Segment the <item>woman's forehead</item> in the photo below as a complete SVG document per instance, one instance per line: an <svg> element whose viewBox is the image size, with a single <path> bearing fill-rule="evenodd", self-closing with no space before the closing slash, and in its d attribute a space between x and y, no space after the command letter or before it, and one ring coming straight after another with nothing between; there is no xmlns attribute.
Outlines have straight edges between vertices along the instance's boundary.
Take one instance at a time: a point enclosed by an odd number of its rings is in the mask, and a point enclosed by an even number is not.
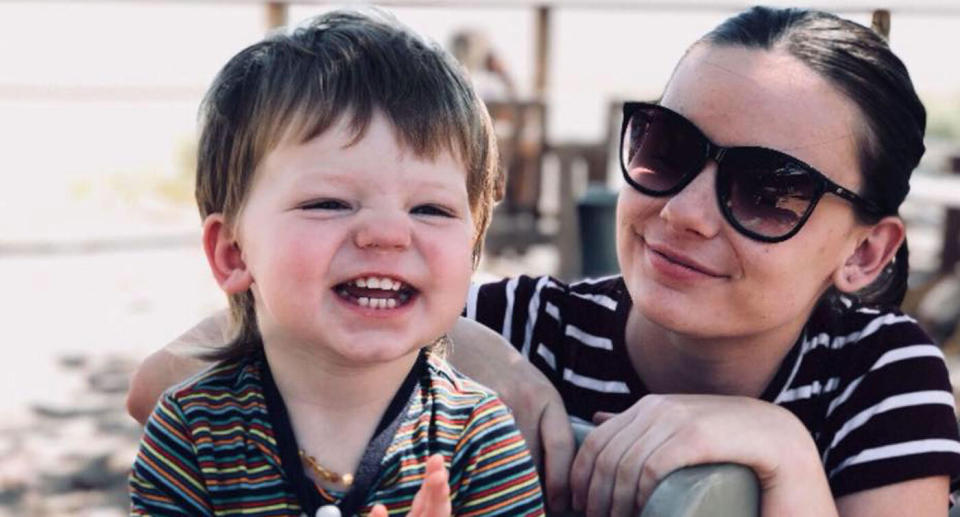
<svg viewBox="0 0 960 517"><path fill-rule="evenodd" d="M816 72L783 50L750 49L738 46L698 45L691 50L678 65L663 95L662 104L684 115L696 124L716 144L726 146L760 146L772 148L798 157L838 180L846 183L858 181L857 138L862 133L859 112L854 103Z"/></svg>

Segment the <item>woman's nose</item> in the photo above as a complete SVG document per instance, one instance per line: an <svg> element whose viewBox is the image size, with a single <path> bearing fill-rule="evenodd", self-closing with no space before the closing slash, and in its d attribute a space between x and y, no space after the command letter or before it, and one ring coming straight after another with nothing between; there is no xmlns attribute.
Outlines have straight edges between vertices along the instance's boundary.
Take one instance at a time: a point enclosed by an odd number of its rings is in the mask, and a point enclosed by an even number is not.
<svg viewBox="0 0 960 517"><path fill-rule="evenodd" d="M667 221L670 226L681 232L693 232L707 238L715 236L720 230L722 226L722 216L719 210L715 188L717 172L717 163L709 159L702 171L687 185L679 192L669 197L660 212L660 217Z"/></svg>
<svg viewBox="0 0 960 517"><path fill-rule="evenodd" d="M409 218L405 212L398 210L376 210L363 215L354 237L357 246L364 249L395 250L406 249L411 243L411 231Z"/></svg>

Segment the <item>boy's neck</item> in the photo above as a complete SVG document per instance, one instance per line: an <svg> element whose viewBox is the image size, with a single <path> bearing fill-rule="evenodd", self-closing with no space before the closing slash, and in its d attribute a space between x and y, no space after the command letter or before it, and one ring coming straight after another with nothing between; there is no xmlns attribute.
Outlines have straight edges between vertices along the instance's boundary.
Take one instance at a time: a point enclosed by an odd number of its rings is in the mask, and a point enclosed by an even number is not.
<svg viewBox="0 0 960 517"><path fill-rule="evenodd" d="M320 412L335 414L361 414L374 409L385 408L416 361L420 349L416 349L392 361L362 365L352 365L331 359L303 348L284 346L273 347L265 344L264 350L278 389L287 406L311 407Z"/></svg>
<svg viewBox="0 0 960 517"><path fill-rule="evenodd" d="M297 348L286 346L272 347L265 343L264 350L278 390L283 399L298 446L301 450L314 457L326 468L338 473L353 473L386 409L417 360L419 348L392 361L360 366L342 364Z"/></svg>

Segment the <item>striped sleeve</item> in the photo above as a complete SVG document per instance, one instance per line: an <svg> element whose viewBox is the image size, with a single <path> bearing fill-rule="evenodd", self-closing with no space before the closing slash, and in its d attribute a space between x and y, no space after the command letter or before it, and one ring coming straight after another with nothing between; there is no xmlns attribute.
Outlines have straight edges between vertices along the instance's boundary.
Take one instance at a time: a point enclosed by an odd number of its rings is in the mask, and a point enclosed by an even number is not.
<svg viewBox="0 0 960 517"><path fill-rule="evenodd" d="M567 286L551 277L545 276L538 277L520 276L480 285L472 285L463 315L478 322L500 334L533 365L539 369L556 385L561 382L560 374L563 351L562 313Z"/></svg>
<svg viewBox="0 0 960 517"><path fill-rule="evenodd" d="M496 396L490 395L476 405L466 425L456 446L451 464L451 483L454 514L460 517L487 516L543 516L544 512L538 476L524 441L517 429L513 418L505 406Z"/></svg>
<svg viewBox="0 0 960 517"><path fill-rule="evenodd" d="M175 515L192 516L213 514L192 441L183 413L177 403L168 394L163 396L146 424L139 451L130 475L131 515Z"/></svg>
<svg viewBox="0 0 960 517"><path fill-rule="evenodd" d="M942 352L910 317L894 313L876 315L862 330L841 340L834 340L838 345L832 351L846 356L837 388L825 405L826 417L820 438L825 469L836 497L863 490L912 479L943 475L951 476L954 489L960 474L960 448L954 400Z"/></svg>

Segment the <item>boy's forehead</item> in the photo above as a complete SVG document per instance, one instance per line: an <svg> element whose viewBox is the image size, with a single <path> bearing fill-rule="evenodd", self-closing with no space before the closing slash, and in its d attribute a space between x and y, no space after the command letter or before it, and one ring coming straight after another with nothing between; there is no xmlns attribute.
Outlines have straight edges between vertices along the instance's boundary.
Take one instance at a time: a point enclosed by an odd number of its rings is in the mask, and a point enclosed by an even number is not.
<svg viewBox="0 0 960 517"><path fill-rule="evenodd" d="M463 185L468 175L468 168L452 144L429 147L416 145L415 141L407 137L381 115L374 115L365 127L356 125L342 117L314 136L308 130L294 128L287 131L285 135L266 155L258 168L261 175L281 173L290 182L309 184L314 181L353 183L370 179L389 181L395 175L423 187L434 186L448 188L452 185Z"/></svg>
<svg viewBox="0 0 960 517"><path fill-rule="evenodd" d="M437 162L451 159L463 169L468 171L468 144L450 131L434 131L432 135L423 135L418 131L411 131L395 123L379 108L374 109L365 117L349 107L334 116L323 117L301 110L286 121L274 125L280 129L275 132L267 154L279 147L293 145L308 145L317 140L326 141L349 154L352 149L370 138L380 141L390 138L398 158Z"/></svg>

